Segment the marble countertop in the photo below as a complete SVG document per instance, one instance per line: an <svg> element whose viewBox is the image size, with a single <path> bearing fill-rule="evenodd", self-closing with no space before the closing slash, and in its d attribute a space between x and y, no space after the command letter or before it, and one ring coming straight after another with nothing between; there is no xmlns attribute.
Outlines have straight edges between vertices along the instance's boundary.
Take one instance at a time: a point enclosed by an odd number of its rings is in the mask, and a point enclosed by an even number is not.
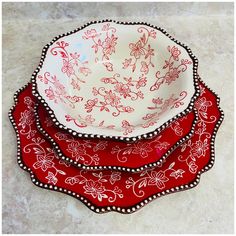
<svg viewBox="0 0 236 236"><path fill-rule="evenodd" d="M3 3L3 118L3 156L3 207L3 233L161 233L233 233L233 145L233 23L233 3ZM203 175L200 184L195 188L191 190L169 195L156 200L137 212L130 215L122 215L115 212L101 215L94 213L77 200L64 194L40 189L34 186L31 182L28 174L19 168L16 161L16 140L14 131L8 119L8 112L13 103L13 93L28 82L39 60L42 47L55 36L73 29L89 21L104 18L133 21L146 21L164 28L178 40L187 44L199 60L199 73L203 79L221 98L221 106L225 114L225 119L218 133L216 140L216 161L213 169Z"/></svg>

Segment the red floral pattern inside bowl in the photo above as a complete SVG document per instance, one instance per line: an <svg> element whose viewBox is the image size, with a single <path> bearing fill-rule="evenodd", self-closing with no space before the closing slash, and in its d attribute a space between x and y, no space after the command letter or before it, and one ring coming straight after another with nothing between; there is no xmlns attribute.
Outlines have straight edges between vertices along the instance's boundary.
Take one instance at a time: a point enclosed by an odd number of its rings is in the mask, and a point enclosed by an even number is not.
<svg viewBox="0 0 236 236"><path fill-rule="evenodd" d="M145 134L155 131L171 119L188 109L195 94L194 71L196 61L188 48L169 37L159 29L143 24L129 25L112 22L104 22L91 24L79 30L68 33L65 37L60 37L48 46L44 51L41 68L36 71L33 82L37 88L33 92L47 107L53 117L56 124L63 128L70 129L75 134L84 134L110 136L118 138L127 138L140 137Z"/></svg>

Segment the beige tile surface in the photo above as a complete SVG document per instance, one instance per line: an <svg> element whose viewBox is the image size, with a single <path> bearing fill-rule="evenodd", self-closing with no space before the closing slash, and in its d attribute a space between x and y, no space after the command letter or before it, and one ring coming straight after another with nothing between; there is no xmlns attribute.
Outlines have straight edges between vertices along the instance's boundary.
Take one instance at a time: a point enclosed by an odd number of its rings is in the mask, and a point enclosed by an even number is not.
<svg viewBox="0 0 236 236"><path fill-rule="evenodd" d="M233 3L227 3L96 3L3 3L3 123L3 233L233 233L233 228ZM216 141L216 162L212 170L202 176L201 182L195 189L171 195L158 199L134 214L128 215L121 215L117 213L111 213L100 215L93 213L77 200L69 196L37 188L32 184L28 175L17 166L16 157L16 140L14 132L7 116L8 111L12 105L14 92L28 82L33 71L38 64L42 47L55 36L73 29L91 20L106 18L133 21L146 21L164 28L177 39L187 44L199 59L199 73L203 79L221 98L221 106L225 113L225 119L218 133Z"/></svg>

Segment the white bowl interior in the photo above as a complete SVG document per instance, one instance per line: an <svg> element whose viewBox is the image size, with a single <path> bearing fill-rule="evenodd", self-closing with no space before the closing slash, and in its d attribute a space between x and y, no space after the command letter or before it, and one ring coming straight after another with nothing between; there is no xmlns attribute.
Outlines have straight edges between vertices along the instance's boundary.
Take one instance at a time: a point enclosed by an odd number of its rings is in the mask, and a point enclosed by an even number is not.
<svg viewBox="0 0 236 236"><path fill-rule="evenodd" d="M48 105L53 111L58 121L65 126L77 132L114 136L127 136L125 137L140 135L154 130L187 108L192 97L195 91L193 80L193 63L180 67L179 77L169 84L165 82L157 89L151 92L150 89L157 80L156 74L159 70L162 77L168 72L168 68L163 69L165 62L173 55L168 51L168 47L172 48L175 47L181 52L178 56L178 60L170 59L176 69L181 63L181 59L192 61L189 55L185 49L173 41L161 32L145 25L124 25L111 22L104 22L90 25L79 31L70 35L60 38L49 47L42 67L36 79L38 91ZM97 99L98 101L97 105L102 105L98 102L106 103L110 99L105 99L105 91L111 91L112 96L119 100L118 104L135 109L131 112L118 112L116 107L109 104L105 106L109 111L105 109L101 111L101 107L94 107L89 113L86 107L88 100ZM146 120L143 118L149 114L160 112L161 108L149 109L155 106L153 99L161 98L163 103L158 105L158 107L162 106L165 100L169 99L173 95L173 99L179 99L183 104L178 107L171 108L170 106L161 114L157 118ZM148 44L154 51L154 55L146 58L142 53L138 59L138 55L142 50L132 50L137 53L136 56L131 55L131 46L140 41L144 34L148 40L145 46L144 54L148 49ZM104 46L106 37L111 38L117 37L116 44L105 49L108 50L116 50L106 54L109 58L104 58L103 48L98 46L98 51L96 54L93 46L99 39ZM59 81L59 91L64 91L60 97L66 102L62 102L58 97L56 101L45 92L53 89L54 97L57 96L58 84L50 82L54 75ZM125 97L116 89L121 82L124 87L130 89L130 96ZM131 58L133 63L136 59L136 67L133 72L131 66L124 69L124 61ZM148 64L150 59L154 66L148 65L148 73L141 71L143 61ZM141 78L146 78L146 86L136 88L137 82ZM78 66L74 63L73 58L69 53L75 53L79 54ZM103 78L116 78L116 84L104 83ZM69 100L76 95L84 100L72 104ZM95 32L100 35L93 38L85 38L89 31ZM70 44L63 49L58 47L57 42L63 42ZM123 78L132 78L133 86L124 86L128 82ZM113 71L109 71L103 63L111 63ZM100 89L102 94L94 95L93 88ZM67 114L79 123L65 120ZM108 23L110 30L106 31L101 29ZM140 91L143 95L143 99L134 94ZM153 121L154 124L144 127L149 121ZM126 127L132 127L132 132L127 132ZM50 80L46 83L42 82L44 77ZM70 60L69 65L65 66L65 60ZM64 57L60 51L68 55L68 58ZM87 68L82 74L81 67ZM80 88L75 88L74 80ZM147 36L151 33L156 36ZM184 92L184 97L179 95ZM77 125L82 123L84 127ZM181 71L182 67L187 70ZM74 74L69 72L74 70ZM60 90L60 86L65 87ZM114 113L120 113L116 116ZM91 122L90 115L93 121Z"/></svg>

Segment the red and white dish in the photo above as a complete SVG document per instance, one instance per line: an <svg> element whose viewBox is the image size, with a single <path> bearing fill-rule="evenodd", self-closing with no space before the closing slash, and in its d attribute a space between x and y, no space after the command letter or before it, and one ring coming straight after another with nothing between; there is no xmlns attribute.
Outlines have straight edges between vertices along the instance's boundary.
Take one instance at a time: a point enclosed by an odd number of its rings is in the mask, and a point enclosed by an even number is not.
<svg viewBox="0 0 236 236"><path fill-rule="evenodd" d="M58 191L72 196L78 199L82 202L90 209L96 212L101 213L109 211L116 211L122 213L130 213L134 212L158 197L171 193L193 188L199 183L201 174L211 168L214 163L214 144L216 133L223 119L223 113L219 106L219 98L201 82L200 85L201 96L195 103L199 118L198 123L195 127L195 133L190 139L178 147L160 166L145 170L139 173L132 173L113 171L87 171L79 169L59 159L49 142L45 140L43 135L37 131L33 107L36 102L28 86L19 90L15 96L15 106L9 111L9 116L17 135L18 159L19 166L24 170L30 173L31 180L37 186L50 190Z"/></svg>
<svg viewBox="0 0 236 236"><path fill-rule="evenodd" d="M58 157L80 168L92 170L111 169L122 171L134 172L138 172L144 169L157 166L166 159L171 152L182 143L185 141L193 134L195 125L197 121L197 113L195 109L186 115L173 122L156 136L151 139L143 139L133 143L122 142L114 140L89 139L73 137L72 135L56 126L52 121L42 105L38 103L35 107L36 124L38 129L51 143L58 155Z"/></svg>
<svg viewBox="0 0 236 236"><path fill-rule="evenodd" d="M75 136L97 138L101 137L131 141L156 135L172 121L190 111L198 94L197 60L188 47L174 39L162 29L145 23L125 23L108 20L88 23L84 26L55 38L49 44L44 47L40 64L32 76L33 93L47 109L53 121L58 126L66 130Z"/></svg>

